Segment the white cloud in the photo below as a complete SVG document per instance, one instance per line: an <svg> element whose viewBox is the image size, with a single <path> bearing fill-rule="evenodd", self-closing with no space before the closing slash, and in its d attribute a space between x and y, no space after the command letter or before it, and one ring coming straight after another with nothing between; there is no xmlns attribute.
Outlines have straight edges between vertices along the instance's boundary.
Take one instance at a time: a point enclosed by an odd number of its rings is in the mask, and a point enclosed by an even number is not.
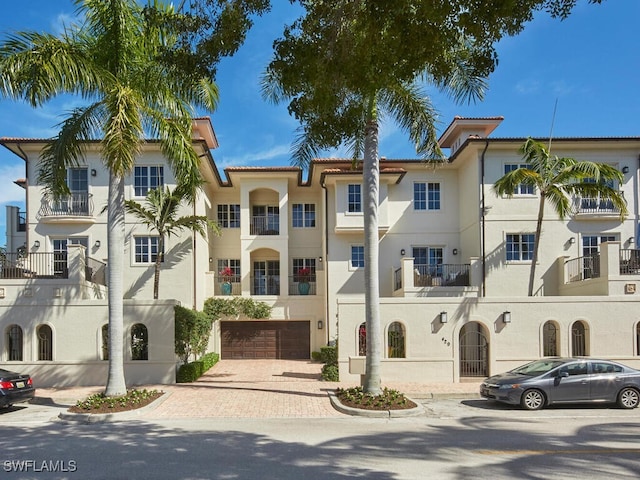
<svg viewBox="0 0 640 480"><path fill-rule="evenodd" d="M520 81L515 84L515 89L518 94L532 94L537 93L540 89L540 83L538 80L530 79Z"/></svg>
<svg viewBox="0 0 640 480"><path fill-rule="evenodd" d="M25 177L25 165L23 161L19 160L11 163L5 163L0 166L0 177L2 180L2 184L0 188L0 204L12 204L23 203L25 199L25 190L13 183L17 179Z"/></svg>
<svg viewBox="0 0 640 480"><path fill-rule="evenodd" d="M222 159L218 160L214 152L214 158L216 158L216 163L220 169L232 166L267 166L275 164L270 161L280 157L285 157L288 159L290 156L290 145L277 145L266 150L254 152L247 152L240 155L226 155ZM282 163L278 163L279 167L283 165Z"/></svg>

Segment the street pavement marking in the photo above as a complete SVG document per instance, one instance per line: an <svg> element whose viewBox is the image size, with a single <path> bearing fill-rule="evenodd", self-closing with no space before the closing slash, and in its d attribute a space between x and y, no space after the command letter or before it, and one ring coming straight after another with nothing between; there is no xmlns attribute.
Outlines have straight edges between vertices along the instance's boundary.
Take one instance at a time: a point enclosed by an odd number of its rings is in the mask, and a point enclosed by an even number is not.
<svg viewBox="0 0 640 480"><path fill-rule="evenodd" d="M559 449L553 450L479 450L475 453L482 455L548 455L552 454L561 455L571 455L578 454L582 455L587 454L618 454L625 453L640 454L640 448L634 448L632 449L582 449L560 450Z"/></svg>

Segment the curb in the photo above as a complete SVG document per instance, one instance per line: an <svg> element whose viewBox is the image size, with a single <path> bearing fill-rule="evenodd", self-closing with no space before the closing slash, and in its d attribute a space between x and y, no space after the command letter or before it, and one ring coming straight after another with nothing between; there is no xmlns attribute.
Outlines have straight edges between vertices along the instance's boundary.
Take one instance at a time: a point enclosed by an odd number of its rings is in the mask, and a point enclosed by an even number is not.
<svg viewBox="0 0 640 480"><path fill-rule="evenodd" d="M63 421L88 424L97 423L105 423L138 418L144 414L155 409L163 403L171 394L171 392L164 391L161 396L149 404L137 409L121 412L117 412L104 414L82 413L77 413L63 412L58 415L58 419Z"/></svg>
<svg viewBox="0 0 640 480"><path fill-rule="evenodd" d="M342 413L353 416L358 416L372 418L397 418L410 417L424 414L425 412L424 408L420 403L415 401L408 397L405 398L414 401L416 407L410 409L392 410L368 410L355 408L343 405L333 392L328 392L329 397L332 405L336 410Z"/></svg>

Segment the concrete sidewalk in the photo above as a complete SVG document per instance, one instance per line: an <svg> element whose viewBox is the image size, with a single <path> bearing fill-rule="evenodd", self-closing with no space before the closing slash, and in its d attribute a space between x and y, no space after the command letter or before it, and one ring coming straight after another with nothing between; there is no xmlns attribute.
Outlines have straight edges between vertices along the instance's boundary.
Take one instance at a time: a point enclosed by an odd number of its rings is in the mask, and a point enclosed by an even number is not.
<svg viewBox="0 0 640 480"><path fill-rule="evenodd" d="M321 380L320 372L322 365L318 362L278 360L222 360L195 382L186 384L164 385L148 385L143 388L162 390L170 394L154 408L145 409L137 418L144 419L193 418L304 418L339 417L343 415L334 409L329 400L328 392L340 387L353 387L354 383L326 382ZM450 384L389 383L382 386L395 389L414 399L433 398L478 398L479 378L477 382ZM37 396L41 401L49 401L59 405L71 405L93 393L103 391L104 386L50 389L38 389Z"/></svg>

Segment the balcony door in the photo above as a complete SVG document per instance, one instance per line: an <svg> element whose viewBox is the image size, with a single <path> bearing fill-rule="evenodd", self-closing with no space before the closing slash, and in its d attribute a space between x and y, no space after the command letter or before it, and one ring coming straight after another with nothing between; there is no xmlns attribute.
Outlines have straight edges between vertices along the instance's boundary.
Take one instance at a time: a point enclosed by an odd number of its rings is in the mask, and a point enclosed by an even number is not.
<svg viewBox="0 0 640 480"><path fill-rule="evenodd" d="M253 264L253 295L280 295L280 261L255 261Z"/></svg>
<svg viewBox="0 0 640 480"><path fill-rule="evenodd" d="M252 207L252 214L251 235L279 235L279 206L273 206L257 205Z"/></svg>
<svg viewBox="0 0 640 480"><path fill-rule="evenodd" d="M619 239L617 235L584 235L582 239L583 269L583 278L585 279L599 276L599 259L598 254L600 250L600 244L605 242L614 241L618 241Z"/></svg>
<svg viewBox="0 0 640 480"><path fill-rule="evenodd" d="M88 237L71 237L69 238L57 238L52 239L53 261L53 270L54 276L59 276L66 277L67 273L67 249L68 245L83 245L85 248L85 257L88 251L89 240Z"/></svg>

